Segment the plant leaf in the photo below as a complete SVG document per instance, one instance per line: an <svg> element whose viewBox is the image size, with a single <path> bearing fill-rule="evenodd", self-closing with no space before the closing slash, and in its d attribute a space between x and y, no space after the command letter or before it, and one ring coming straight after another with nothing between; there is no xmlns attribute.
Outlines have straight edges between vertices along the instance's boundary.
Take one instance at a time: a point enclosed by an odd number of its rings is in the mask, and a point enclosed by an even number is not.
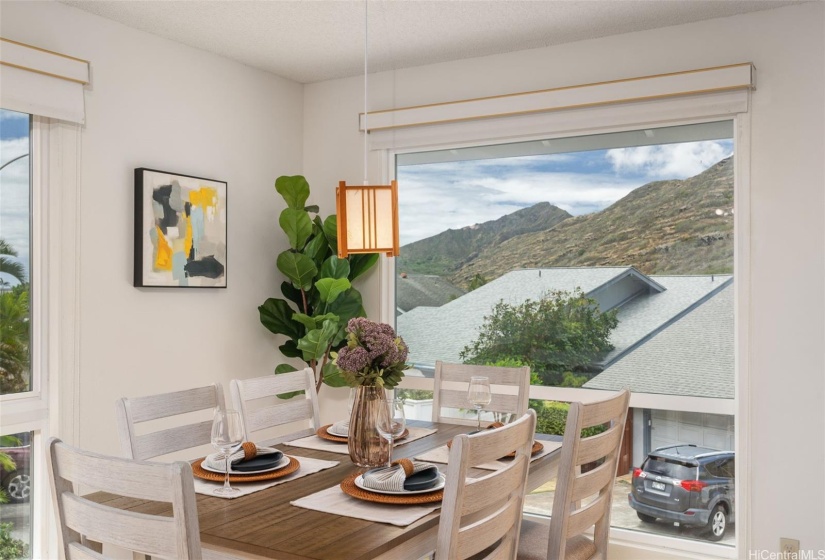
<svg viewBox="0 0 825 560"><path fill-rule="evenodd" d="M351 288L339 296L335 301L329 304L327 311L333 313L339 317L339 321L345 323L349 321L349 319L365 315L361 295L355 288Z"/></svg>
<svg viewBox="0 0 825 560"><path fill-rule="evenodd" d="M303 302L300 289L295 288L289 281L284 281L281 285L281 291L284 296L289 300L295 303L300 310L303 306Z"/></svg>
<svg viewBox="0 0 825 560"><path fill-rule="evenodd" d="M322 262L328 250L328 245L325 237L322 231L319 230L316 234L305 246L303 250L303 253L312 259L317 265Z"/></svg>
<svg viewBox="0 0 825 560"><path fill-rule="evenodd" d="M305 211L317 214L320 210L318 205L308 205L310 206L305 206L304 209Z"/></svg>
<svg viewBox="0 0 825 560"><path fill-rule="evenodd" d="M283 356L293 358L302 358L303 354L298 348L295 340L288 340L282 345L278 347Z"/></svg>
<svg viewBox="0 0 825 560"><path fill-rule="evenodd" d="M351 282L372 268L379 261L379 255L375 253L369 254L359 254L351 255L348 257L350 265L349 279Z"/></svg>
<svg viewBox="0 0 825 560"><path fill-rule="evenodd" d="M346 380L343 376L340 369L332 362L328 362L322 367L323 377L323 382L329 386L334 387L340 387L347 386Z"/></svg>
<svg viewBox="0 0 825 560"><path fill-rule="evenodd" d="M337 228L337 217L333 214L326 218L323 223L323 230L332 252L337 255L338 253Z"/></svg>
<svg viewBox="0 0 825 560"><path fill-rule="evenodd" d="M309 196L310 190L308 183L304 177L300 175L294 176L283 176L276 178L275 187L277 191L284 199L287 203L288 207L297 210L302 210Z"/></svg>
<svg viewBox="0 0 825 560"><path fill-rule="evenodd" d="M297 371L296 368L289 364L279 364L275 369L275 374L279 374ZM278 394L276 396L281 399L289 399L293 397L304 393L304 391L295 391L291 392Z"/></svg>
<svg viewBox="0 0 825 560"><path fill-rule="evenodd" d="M279 224L286 234L293 249L298 250L303 248L312 232L312 222L307 212L302 209L285 208L281 213L279 219Z"/></svg>
<svg viewBox="0 0 825 560"><path fill-rule="evenodd" d="M321 301L325 303L333 303L340 295L351 287L350 281L345 278L323 278L316 282L316 287L320 296Z"/></svg>
<svg viewBox="0 0 825 560"><path fill-rule="evenodd" d="M298 321L306 327L307 331L312 330L316 328L316 319L305 314L297 312L293 314L293 320Z"/></svg>
<svg viewBox="0 0 825 560"><path fill-rule="evenodd" d="M330 256L330 257L326 259L321 267L320 278L348 278L350 271L350 262L346 259L339 259L336 253Z"/></svg>
<svg viewBox="0 0 825 560"><path fill-rule="evenodd" d="M275 369L275 374L279 374L291 372L298 371L295 367L289 364L283 363L284 364L279 364Z"/></svg>
<svg viewBox="0 0 825 560"><path fill-rule="evenodd" d="M312 280L317 273L317 269L313 261L305 255L287 250L281 253L277 259L277 267L293 284L297 288L308 290L312 287Z"/></svg>
<svg viewBox="0 0 825 560"><path fill-rule="evenodd" d="M328 319L323 324L322 328L309 331L304 337L299 340L297 346L303 353L303 359L308 362L313 359L318 360L324 356L331 340L337 330L337 323Z"/></svg>
<svg viewBox="0 0 825 560"><path fill-rule="evenodd" d="M258 307L261 322L267 329L276 334L282 334L292 338L299 338L303 334L299 325L292 320L294 311L284 299L268 298L262 305Z"/></svg>

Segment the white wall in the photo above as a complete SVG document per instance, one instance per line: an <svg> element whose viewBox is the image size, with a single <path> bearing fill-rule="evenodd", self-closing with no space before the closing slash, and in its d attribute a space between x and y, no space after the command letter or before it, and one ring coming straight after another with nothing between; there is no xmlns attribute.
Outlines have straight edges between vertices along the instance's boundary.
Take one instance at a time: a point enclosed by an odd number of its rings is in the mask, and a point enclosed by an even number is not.
<svg viewBox="0 0 825 560"><path fill-rule="evenodd" d="M750 331L750 377L741 394L751 400L751 416L738 421L749 428L753 459L742 467L751 473L749 508L752 514L748 548L777 551L780 535L800 539L802 549L825 549L825 362L823 347L825 339L825 219L825 172L823 165L825 118L825 5L818 2L757 13L546 48L388 72L370 76L370 108L375 110L602 81L752 61L758 70L751 114L750 269L737 272L740 279L748 279L752 299L746 313L750 323L740 326L740 333ZM331 205L337 180L358 181L362 178L362 145L356 117L363 104L362 77L307 85L304 100L304 174ZM378 317L378 273L373 271L361 288L369 315ZM380 161L372 158L370 180L380 180ZM334 392L323 389L320 398L327 402Z"/></svg>
<svg viewBox="0 0 825 560"><path fill-rule="evenodd" d="M259 324L257 306L280 289L274 257L287 246L276 220L284 204L273 188L276 176L302 172L302 86L261 71L124 26L54 2L2 2L2 36L91 61L92 81L86 92L87 121L82 130L82 163L80 213L80 289L79 446L104 452L119 453L113 403L119 397L183 389L215 382L270 373L279 359L274 337ZM132 286L133 230L133 169L141 166L228 181L228 242L227 289L137 289Z"/></svg>

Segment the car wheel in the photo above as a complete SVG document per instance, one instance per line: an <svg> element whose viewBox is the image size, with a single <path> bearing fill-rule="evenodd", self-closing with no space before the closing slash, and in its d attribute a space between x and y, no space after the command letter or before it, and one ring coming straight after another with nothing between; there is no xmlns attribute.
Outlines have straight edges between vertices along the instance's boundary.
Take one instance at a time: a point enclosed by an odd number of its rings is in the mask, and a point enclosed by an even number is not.
<svg viewBox="0 0 825 560"><path fill-rule="evenodd" d="M31 491L29 474L16 471L8 475L2 484L8 495L11 502L16 503L28 502Z"/></svg>
<svg viewBox="0 0 825 560"><path fill-rule="evenodd" d="M718 503L713 509L710 515L707 527L709 541L719 541L724 537L727 527L727 517L726 512L723 506Z"/></svg>
<svg viewBox="0 0 825 560"><path fill-rule="evenodd" d="M637 515L639 519L643 522L648 523L652 523L656 521L656 517L645 514L637 511Z"/></svg>

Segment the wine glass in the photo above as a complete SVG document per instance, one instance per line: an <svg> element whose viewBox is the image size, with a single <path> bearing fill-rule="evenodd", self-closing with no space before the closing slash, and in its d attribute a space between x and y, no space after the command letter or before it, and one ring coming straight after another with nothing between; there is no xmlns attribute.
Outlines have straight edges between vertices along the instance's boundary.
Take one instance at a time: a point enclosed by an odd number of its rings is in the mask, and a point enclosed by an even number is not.
<svg viewBox="0 0 825 560"><path fill-rule="evenodd" d="M403 403L402 399L384 399L378 414L376 427L379 434L389 442L388 461L388 467L392 466L392 451L394 438L400 437L405 430L406 422Z"/></svg>
<svg viewBox="0 0 825 560"><path fill-rule="evenodd" d="M480 413L483 407L491 403L492 397L490 387L489 378L482 376L473 376L471 378L468 390L468 400L473 405L477 412L477 430L481 431Z"/></svg>
<svg viewBox="0 0 825 560"><path fill-rule="evenodd" d="M211 436L212 445L225 456L225 475L223 487L216 489L213 493L224 496L231 496L241 493L237 488L231 488L229 482L230 456L239 449L244 440L245 432L239 411L228 409L217 409L214 415Z"/></svg>

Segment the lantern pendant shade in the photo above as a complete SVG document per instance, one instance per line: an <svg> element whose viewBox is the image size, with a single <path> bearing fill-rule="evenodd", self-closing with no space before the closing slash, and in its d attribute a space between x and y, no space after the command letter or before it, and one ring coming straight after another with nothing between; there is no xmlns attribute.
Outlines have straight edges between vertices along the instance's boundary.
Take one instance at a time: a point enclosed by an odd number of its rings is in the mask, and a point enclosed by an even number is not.
<svg viewBox="0 0 825 560"><path fill-rule="evenodd" d="M399 256L398 209L397 183L394 179L390 185L348 185L342 180L336 190L337 208L338 258L345 258L350 254L373 253L385 253L389 256Z"/></svg>

